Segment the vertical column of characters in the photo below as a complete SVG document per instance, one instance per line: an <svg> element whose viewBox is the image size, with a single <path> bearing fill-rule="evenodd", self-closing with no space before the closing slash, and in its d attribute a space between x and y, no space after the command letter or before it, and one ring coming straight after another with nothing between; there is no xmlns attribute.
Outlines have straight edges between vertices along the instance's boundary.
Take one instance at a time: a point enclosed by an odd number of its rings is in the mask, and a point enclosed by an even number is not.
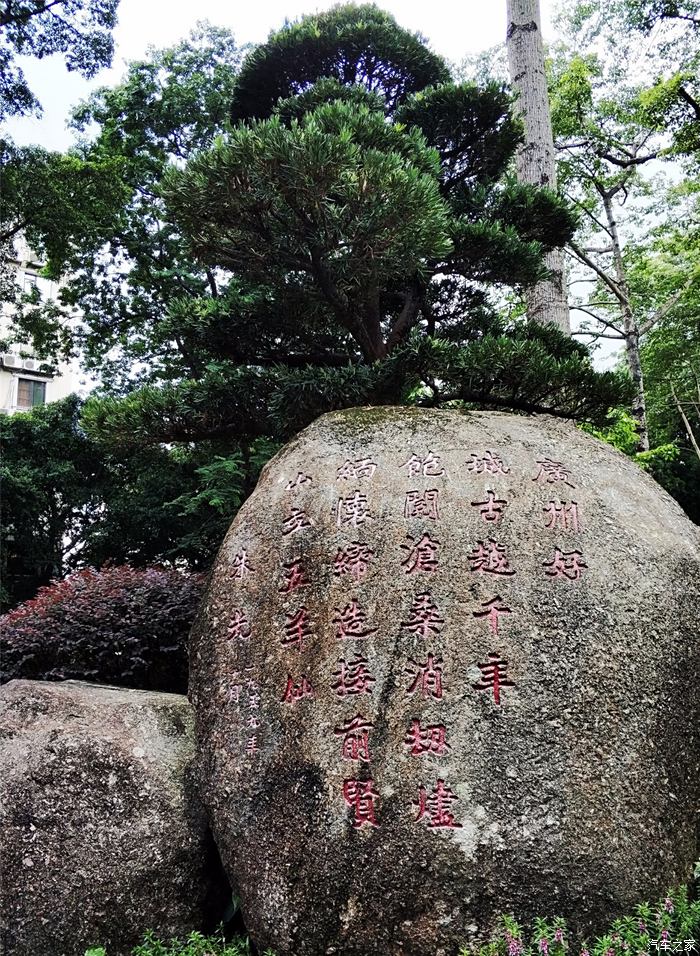
<svg viewBox="0 0 700 956"><path fill-rule="evenodd" d="M485 526L485 534L478 539L468 558L470 572L495 585L497 581L506 582L516 576L516 570L512 565L505 547L498 539L498 532L510 503L496 489L497 482L510 475L511 471L500 454L492 449L487 449L482 453L472 452L466 461L466 469L469 476L485 479L486 487L483 495L471 501L471 505ZM478 620L483 620L488 628L493 650L488 652L486 661L476 661L480 674L480 679L472 684L473 689L488 693L496 706L500 706L502 702L502 689L516 686L508 676L509 661L503 654L499 644L499 623L501 616L513 614L499 593L494 593L492 597L487 597L472 614Z"/></svg>
<svg viewBox="0 0 700 956"><path fill-rule="evenodd" d="M308 642L314 635L314 628L308 608L304 600L304 593L312 584L310 573L304 562L302 553L298 546L300 540L315 523L308 513L299 497L300 491L313 485L313 477L299 470L287 483L284 490L293 499L286 505L281 527L282 545L280 552L280 575L278 589L283 606L284 619L278 622L280 644L293 654L280 701L292 708L308 699L314 699L315 691L308 676L302 669L300 657Z"/></svg>
<svg viewBox="0 0 700 956"><path fill-rule="evenodd" d="M356 539L340 545L333 562L333 575L352 585L349 600L334 608L333 621L335 639L343 646L353 641L353 655L345 650L339 659L332 678L331 689L340 703L352 702L355 715L346 714L334 729L334 735L338 738L341 759L352 767L351 775L344 777L342 789L343 800L350 813L350 825L356 829L379 826L378 807L379 794L371 771L371 732L374 726L373 720L364 713L376 679L370 672L368 660L361 648L378 630L370 621L359 597L359 590L375 557L375 552L362 538L374 519L364 486L373 479L378 466L372 458L348 459L337 470L338 495L333 514L338 532L350 532Z"/></svg>
<svg viewBox="0 0 700 956"><path fill-rule="evenodd" d="M404 693L416 701L416 711L410 720L403 743L409 757L422 762L425 757L444 757L449 753L448 728L444 722L425 720L421 712L427 704L442 701L445 688L443 678L444 660L436 650L436 642L445 624L443 613L432 593L432 580L439 571L442 545L436 529L441 520L440 488L427 486L436 478L448 478L441 455L429 450L424 454L413 453L400 465L411 485L404 493L403 518L413 525L420 521L419 530L407 535L402 548L404 555L401 565L404 574L415 579L417 585L411 605L400 624L401 630L419 644L420 652L408 658L406 669L407 680ZM416 812L414 822L422 821L430 830L460 828L451 807L458 798L445 781L444 776L440 776L431 784L420 783L412 809Z"/></svg>

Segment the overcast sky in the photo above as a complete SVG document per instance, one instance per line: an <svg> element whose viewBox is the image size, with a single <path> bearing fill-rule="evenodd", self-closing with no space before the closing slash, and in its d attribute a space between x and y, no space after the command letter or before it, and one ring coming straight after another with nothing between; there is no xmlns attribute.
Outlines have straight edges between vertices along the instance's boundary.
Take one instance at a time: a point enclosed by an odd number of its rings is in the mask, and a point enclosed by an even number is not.
<svg viewBox="0 0 700 956"><path fill-rule="evenodd" d="M284 20L331 7L334 1L301 0L202 0L120 0L119 22L115 32L116 52L112 69L103 71L91 82L66 71L61 58L57 56L41 61L25 61L24 66L32 88L45 108L42 119L24 119L8 123L6 129L19 144L37 143L47 148L64 149L70 145L72 137L65 127L68 111L94 87L115 84L123 74L125 61L142 58L149 46L168 46L186 36L199 19L230 28L239 43L262 42L271 31L280 27ZM477 53L504 41L507 0L378 0L378 5L392 13L401 25L426 36L434 50L452 61L460 61L467 55ZM553 40L550 18L554 0L541 0L544 40Z"/></svg>

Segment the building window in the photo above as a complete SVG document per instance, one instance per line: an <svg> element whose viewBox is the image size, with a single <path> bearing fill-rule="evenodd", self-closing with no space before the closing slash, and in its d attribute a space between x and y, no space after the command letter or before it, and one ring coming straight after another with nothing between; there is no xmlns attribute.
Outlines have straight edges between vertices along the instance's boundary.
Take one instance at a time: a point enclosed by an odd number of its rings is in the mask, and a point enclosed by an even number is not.
<svg viewBox="0 0 700 956"><path fill-rule="evenodd" d="M46 383L29 379L18 378L17 405L20 408L30 408L39 405L44 404L46 399Z"/></svg>

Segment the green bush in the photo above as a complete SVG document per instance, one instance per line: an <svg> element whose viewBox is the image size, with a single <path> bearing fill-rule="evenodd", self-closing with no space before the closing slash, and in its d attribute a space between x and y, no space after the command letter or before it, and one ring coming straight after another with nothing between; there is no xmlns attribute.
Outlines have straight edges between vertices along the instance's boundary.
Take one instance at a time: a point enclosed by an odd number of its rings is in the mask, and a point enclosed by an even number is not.
<svg viewBox="0 0 700 956"><path fill-rule="evenodd" d="M156 938L153 932L148 932L145 937L143 943L132 950L132 956L251 956L251 948L248 938L240 938L227 942L221 932L206 937L200 933L196 932L191 933L186 939L180 940L173 939L166 943ZM84 956L109 956L108 952L102 947L95 947L87 950Z"/></svg>
<svg viewBox="0 0 700 956"><path fill-rule="evenodd" d="M611 929L603 936L579 946L568 941L565 921L560 919L546 920L537 918L528 933L511 917L503 917L501 929L491 943L485 946L461 949L460 956L572 956L638 956L660 952L697 952L700 948L700 901L689 901L687 889L683 888L669 893L664 899L653 905L646 903L638 905L633 915L620 918L613 923ZM689 942L694 945L694 949L687 948Z"/></svg>

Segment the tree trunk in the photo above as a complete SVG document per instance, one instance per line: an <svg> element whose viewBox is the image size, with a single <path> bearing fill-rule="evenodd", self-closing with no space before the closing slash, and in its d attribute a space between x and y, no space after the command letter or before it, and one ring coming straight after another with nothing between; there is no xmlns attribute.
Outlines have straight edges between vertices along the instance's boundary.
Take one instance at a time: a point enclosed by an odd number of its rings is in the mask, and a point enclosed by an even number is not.
<svg viewBox="0 0 700 956"><path fill-rule="evenodd" d="M517 155L517 173L521 182L556 190L556 166L541 31L539 0L507 0L507 49L511 82L518 95L516 109L524 124L525 140ZM553 323L570 335L570 320L566 292L566 278L563 249L554 249L544 258L551 277L529 288L526 293L528 321L542 323Z"/></svg>
<svg viewBox="0 0 700 956"><path fill-rule="evenodd" d="M633 400L632 413L637 425L638 436L638 451L649 451L649 441L644 382L640 350L640 334L639 325L631 303L618 228L610 193L601 192L612 246L616 285L619 290L626 353L629 370L635 387L635 396Z"/></svg>

